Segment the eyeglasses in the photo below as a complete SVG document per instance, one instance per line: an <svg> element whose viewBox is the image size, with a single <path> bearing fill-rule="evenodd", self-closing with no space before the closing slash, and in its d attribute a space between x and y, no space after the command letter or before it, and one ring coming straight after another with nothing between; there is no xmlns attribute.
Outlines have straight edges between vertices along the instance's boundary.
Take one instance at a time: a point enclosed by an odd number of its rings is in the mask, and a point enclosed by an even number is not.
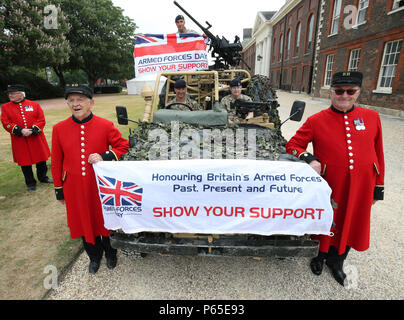
<svg viewBox="0 0 404 320"><path fill-rule="evenodd" d="M359 89L348 89L344 90L346 89L336 88L338 89L332 89L335 93L337 95L343 95L346 91L347 93L347 94L351 96L355 94Z"/></svg>

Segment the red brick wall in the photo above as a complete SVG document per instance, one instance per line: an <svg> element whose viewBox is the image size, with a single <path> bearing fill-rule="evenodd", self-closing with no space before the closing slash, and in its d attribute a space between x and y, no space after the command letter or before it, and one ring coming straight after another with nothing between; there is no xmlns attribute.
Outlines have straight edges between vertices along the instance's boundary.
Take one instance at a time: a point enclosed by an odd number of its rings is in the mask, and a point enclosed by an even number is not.
<svg viewBox="0 0 404 320"><path fill-rule="evenodd" d="M285 15L283 19L273 26L273 38L271 42L276 41L275 53L275 60L271 58L270 72L273 76L275 82L272 84L276 87L294 91L309 92L311 85L311 72L313 64L313 53L315 49L315 43L316 37L318 0L302 0L298 5ZM306 51L307 41L309 18L313 14L313 27L312 42L310 48ZM296 45L297 27L300 22L300 34L299 49L296 53ZM286 56L288 40L287 39L288 31L290 31L291 36L289 56ZM283 56L280 60L280 39L282 35L284 36L283 43ZM276 76L277 74L282 75L282 79Z"/></svg>
<svg viewBox="0 0 404 320"><path fill-rule="evenodd" d="M246 65L244 62L241 62L240 64L240 68L244 69L250 72L251 76L254 75L255 64L256 46L254 42L250 47L245 50L241 55L244 61L248 64ZM248 69L247 65L251 68L251 70Z"/></svg>
<svg viewBox="0 0 404 320"><path fill-rule="evenodd" d="M357 6L359 0L343 0L339 26L338 34L330 36L331 22L332 12L334 0L327 0L325 4L321 34L319 56L315 81L314 94L316 96L328 97L328 90L323 88L326 56L331 53L335 53L333 72L346 70L348 69L350 50L357 48L361 48L361 53L359 63L359 69L364 75L362 92L358 102L363 104L380 107L385 107L400 110L404 110L404 10L389 14L393 1L377 0L370 0L368 9L366 15L366 23L360 25L355 29L348 29L343 25L349 18L351 12L344 13L344 8L349 5ZM373 92L376 90L384 51L385 43L390 41L402 39L403 41L394 79L391 94Z"/></svg>

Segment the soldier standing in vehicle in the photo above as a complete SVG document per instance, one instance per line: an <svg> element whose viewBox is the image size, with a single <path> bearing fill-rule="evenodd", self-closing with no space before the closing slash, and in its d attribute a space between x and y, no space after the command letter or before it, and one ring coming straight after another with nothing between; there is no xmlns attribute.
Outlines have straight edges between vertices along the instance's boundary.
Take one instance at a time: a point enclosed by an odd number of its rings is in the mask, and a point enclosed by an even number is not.
<svg viewBox="0 0 404 320"><path fill-rule="evenodd" d="M222 108L227 110L228 114L228 119L229 123L238 123L243 120L236 114L236 110L233 105L236 99L239 99L249 101L253 101L250 97L241 93L242 91L242 87L240 79L236 78L231 81L229 85L231 94L228 95L222 98L220 105ZM245 119L253 118L253 112L249 112Z"/></svg>
<svg viewBox="0 0 404 320"><path fill-rule="evenodd" d="M366 251L369 247L370 221L371 206L378 200L383 200L385 166L384 161L381 121L379 115L374 111L356 106L355 102L359 96L363 75L359 72L338 72L333 75L330 92L331 107L311 116L289 141L286 145L287 152L292 154L305 161L319 174L327 181L332 190L331 197L338 207L334 209L334 223L331 228L332 236L321 235L312 237L321 241L318 256L311 261L310 266L313 273L317 275L321 274L324 261L331 270L336 281L343 286L346 276L343 270L343 263L351 247L358 251ZM311 141L313 145L314 156L306 151L307 146Z"/></svg>
<svg viewBox="0 0 404 320"><path fill-rule="evenodd" d="M180 15L177 15L175 19L175 21L177 28L177 32L175 33L192 33L199 34L195 31L190 29L187 29L185 26L185 21L184 16Z"/></svg>
<svg viewBox="0 0 404 320"><path fill-rule="evenodd" d="M192 110L183 105L174 103L178 102L186 104L191 107L193 112L194 111L203 110L201 106L194 100L188 96L186 94L186 84L185 80L181 79L177 79L174 85L174 90L176 94L176 97L172 99L168 102L168 104L172 104L171 109L181 110L185 111L189 111Z"/></svg>

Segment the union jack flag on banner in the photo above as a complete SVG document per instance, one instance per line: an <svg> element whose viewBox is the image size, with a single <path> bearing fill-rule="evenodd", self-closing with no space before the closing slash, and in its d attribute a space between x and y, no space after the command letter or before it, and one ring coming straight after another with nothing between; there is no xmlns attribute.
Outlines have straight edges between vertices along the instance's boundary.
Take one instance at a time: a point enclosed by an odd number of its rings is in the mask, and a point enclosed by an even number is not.
<svg viewBox="0 0 404 320"><path fill-rule="evenodd" d="M203 36L193 33L186 33L176 34L142 34L137 36L134 49L135 71L136 77L147 74L157 73L167 71L187 71L208 69L208 57L206 49L206 40Z"/></svg>
<svg viewBox="0 0 404 320"><path fill-rule="evenodd" d="M251 165L251 159L193 159L188 160L120 161L99 161L93 165L97 180L101 202L112 203L127 201L133 205L111 205L101 204L105 228L109 230L121 230L126 233L151 232L222 234L294 235L319 234L329 235L333 219L333 211L330 201L331 189L323 178L313 176L313 171L307 164L284 161L269 161L261 160ZM285 177L281 185L274 184L271 177ZM254 179L258 176L271 178L265 179ZM134 204L141 202L141 206Z"/></svg>
<svg viewBox="0 0 404 320"><path fill-rule="evenodd" d="M99 192L102 205L108 205L117 207L124 206L141 206L143 188L132 182L126 182L113 178L104 176L104 177L97 176L99 188Z"/></svg>

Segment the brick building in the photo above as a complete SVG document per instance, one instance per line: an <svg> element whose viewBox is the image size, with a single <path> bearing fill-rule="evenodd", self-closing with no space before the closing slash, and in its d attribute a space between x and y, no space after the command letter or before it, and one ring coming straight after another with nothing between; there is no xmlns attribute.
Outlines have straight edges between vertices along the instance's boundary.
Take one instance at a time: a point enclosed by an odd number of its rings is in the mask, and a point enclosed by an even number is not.
<svg viewBox="0 0 404 320"><path fill-rule="evenodd" d="M321 97L328 97L331 76L335 71L352 70L361 71L364 75L362 91L358 101L360 104L379 107L384 107L404 111L404 1L388 0L321 0L320 7L321 18L319 22L318 39L318 46L314 66L313 95Z"/></svg>
<svg viewBox="0 0 404 320"><path fill-rule="evenodd" d="M244 33L247 30L251 30L250 39L247 41L243 42L242 58L247 63L241 63L240 67L248 70L246 64L251 67L250 74L257 74L269 76L269 69L271 45L272 27L270 23L271 19L276 12L274 11L259 11L257 13L254 25L252 29L244 29Z"/></svg>
<svg viewBox="0 0 404 320"><path fill-rule="evenodd" d="M240 62L240 68L244 69L249 71L251 75L255 75L255 70L256 50L256 46L254 41L252 41L247 44L249 45L245 47L243 52L242 55L243 61Z"/></svg>
<svg viewBox="0 0 404 320"><path fill-rule="evenodd" d="M248 28L250 29L243 29L243 40L242 42L243 50L241 54L243 61L240 62L240 68L247 70L252 74L250 75L254 75L256 55L255 43L255 39L253 39L252 34L253 31L252 28Z"/></svg>
<svg viewBox="0 0 404 320"><path fill-rule="evenodd" d="M286 90L311 93L314 60L316 47L315 43L318 21L319 0L288 0L285 4L274 16L271 20L273 30L272 35L272 48L270 60L270 74L272 81L274 87Z"/></svg>

